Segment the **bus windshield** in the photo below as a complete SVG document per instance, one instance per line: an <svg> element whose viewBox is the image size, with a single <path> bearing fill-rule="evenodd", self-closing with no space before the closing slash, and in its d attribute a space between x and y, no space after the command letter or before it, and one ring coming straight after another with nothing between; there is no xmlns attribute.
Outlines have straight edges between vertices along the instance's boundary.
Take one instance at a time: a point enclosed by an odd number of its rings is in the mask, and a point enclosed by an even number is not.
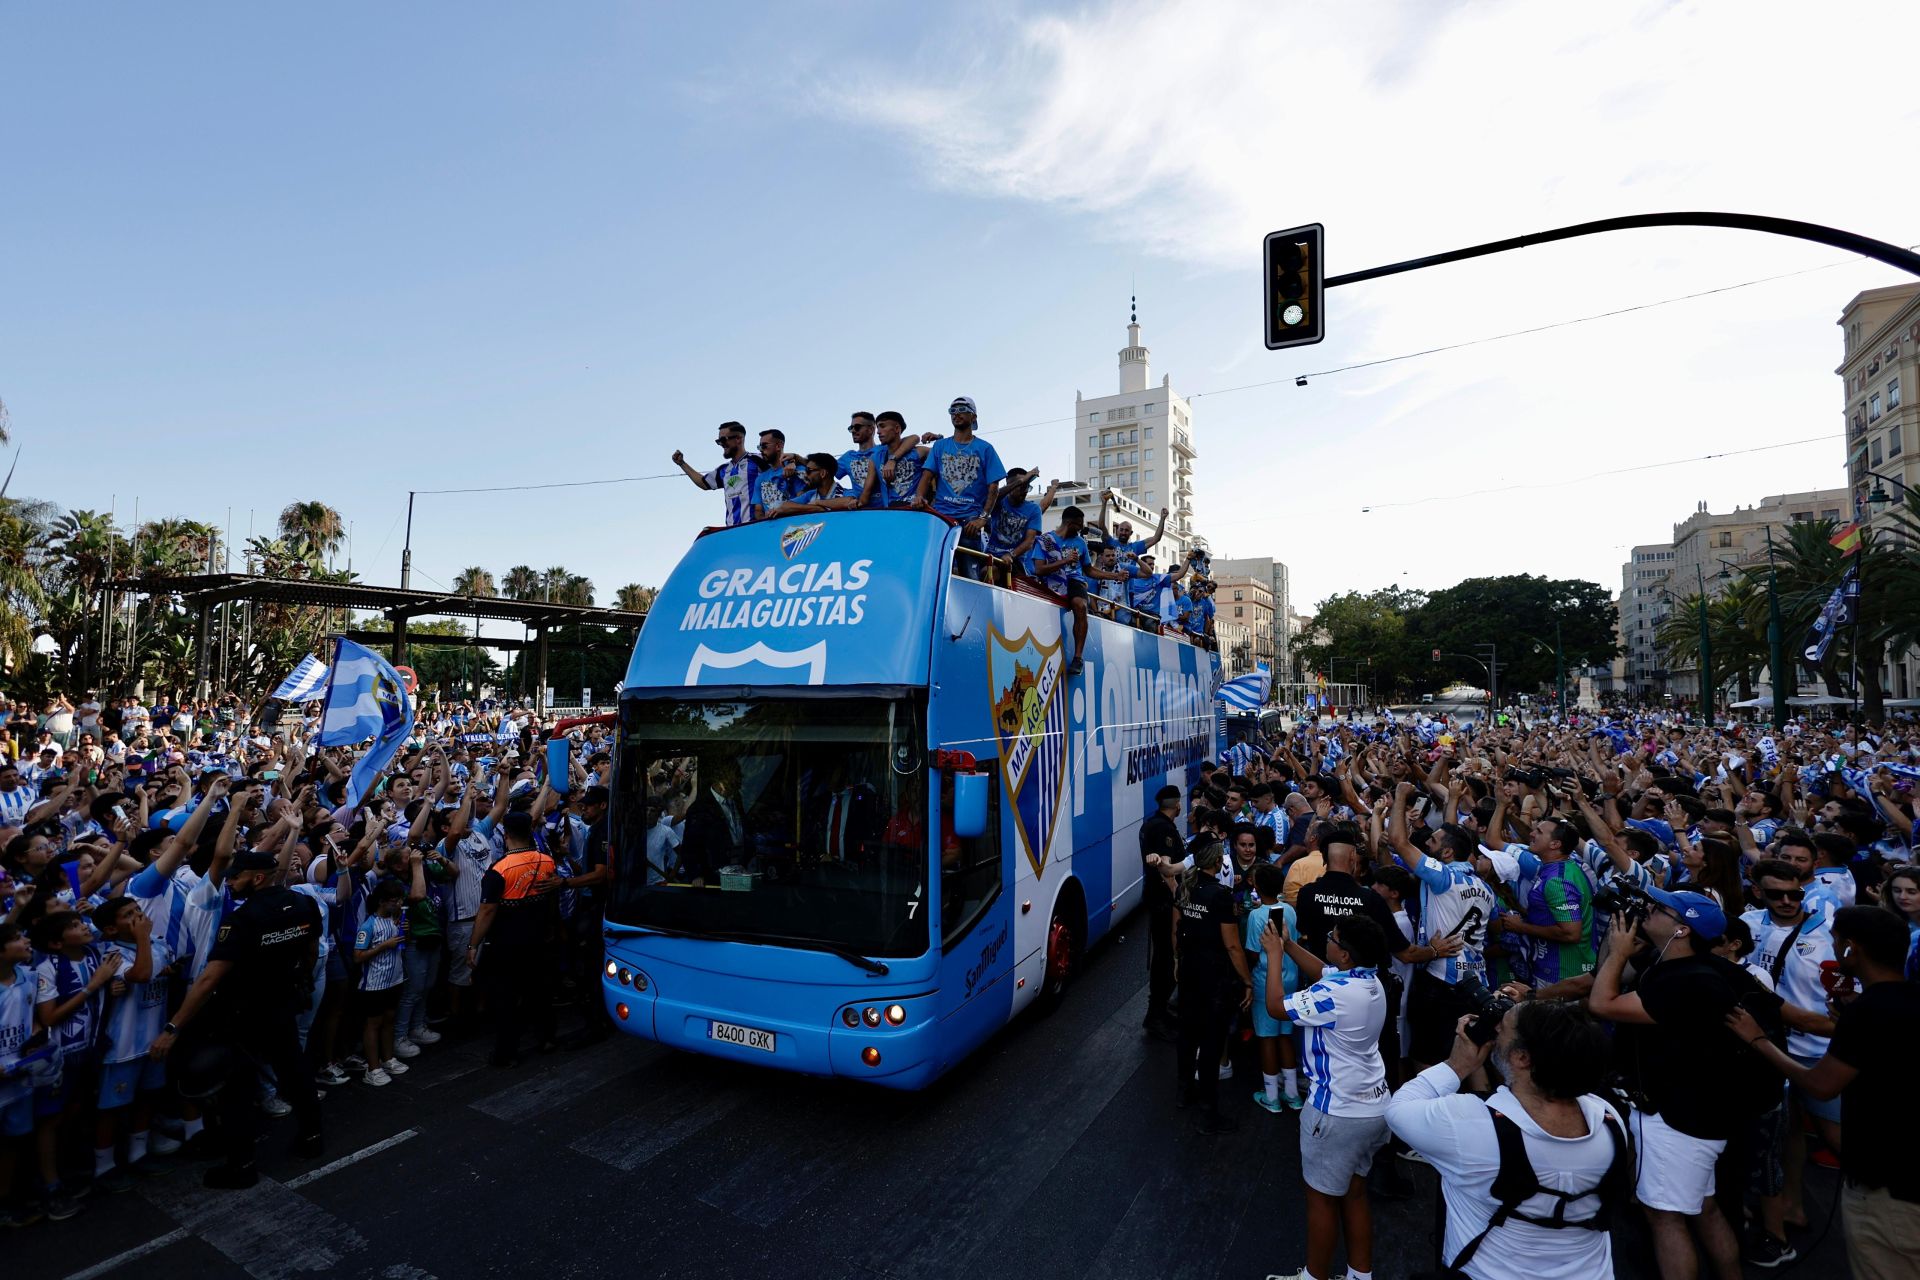
<svg viewBox="0 0 1920 1280"><path fill-rule="evenodd" d="M925 903L928 865L922 707L912 701L878 698L748 698L733 699L635 699L621 706L615 889L607 916L612 922L745 941L819 946L872 956L915 957L928 949Z"/></svg>

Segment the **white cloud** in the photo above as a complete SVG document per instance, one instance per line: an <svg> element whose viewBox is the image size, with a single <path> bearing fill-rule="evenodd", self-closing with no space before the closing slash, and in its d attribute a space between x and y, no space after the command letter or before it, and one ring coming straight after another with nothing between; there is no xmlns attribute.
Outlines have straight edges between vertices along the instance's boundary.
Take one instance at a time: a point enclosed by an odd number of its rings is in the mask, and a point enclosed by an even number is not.
<svg viewBox="0 0 1920 1280"><path fill-rule="evenodd" d="M813 108L888 137L923 159L925 181L961 193L1054 207L1105 243L1187 265L1193 291L1244 308L1264 232L1300 221L1325 221L1334 271L1612 214L1668 209L1733 209L1825 222L1905 244L1920 240L1920 175L1904 158L1920 113L1899 69L1920 39L1920 4L1864 2L1813 10L1783 3L1283 5L1252 0L1157 0L1055 14L1002 10L926 47L925 66L870 68L871 92L843 92ZM1620 547L1655 538L1704 496L1719 507L1840 479L1840 444L1647 473L1549 497L1358 515L1368 498L1481 488L1499 478L1560 477L1839 430L1834 319L1852 292L1898 279L1886 268L1852 266L1704 301L1325 381L1324 391L1202 399L1202 524L1217 546L1289 559L1304 604L1329 591L1408 577L1430 587L1476 572L1577 572L1616 584ZM1541 248L1335 292L1329 343L1308 352L1246 359L1238 340L1149 331L1176 383L1253 381L1393 354L1844 258L1834 250L1725 231L1641 231ZM1274 485L1320 523L1272 516ZM1326 520L1342 530L1338 559L1326 556ZM955 80L953 49L973 51Z"/></svg>

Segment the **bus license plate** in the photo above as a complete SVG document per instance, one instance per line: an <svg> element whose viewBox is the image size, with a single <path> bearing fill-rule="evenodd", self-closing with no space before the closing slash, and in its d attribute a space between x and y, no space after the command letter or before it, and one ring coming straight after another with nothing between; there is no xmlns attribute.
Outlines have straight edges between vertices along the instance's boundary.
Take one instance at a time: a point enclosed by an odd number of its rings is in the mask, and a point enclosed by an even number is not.
<svg viewBox="0 0 1920 1280"><path fill-rule="evenodd" d="M776 1038L775 1033L765 1030L711 1020L709 1027L710 1039L774 1054Z"/></svg>

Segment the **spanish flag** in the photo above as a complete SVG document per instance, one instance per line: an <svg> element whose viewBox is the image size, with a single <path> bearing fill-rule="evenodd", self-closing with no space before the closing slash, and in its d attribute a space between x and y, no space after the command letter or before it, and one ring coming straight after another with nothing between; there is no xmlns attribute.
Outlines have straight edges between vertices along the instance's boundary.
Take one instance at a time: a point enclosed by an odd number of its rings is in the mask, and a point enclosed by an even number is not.
<svg viewBox="0 0 1920 1280"><path fill-rule="evenodd" d="M1847 525L1830 538L1831 544L1842 552L1843 557L1852 553L1858 549L1861 539L1861 529L1858 521Z"/></svg>

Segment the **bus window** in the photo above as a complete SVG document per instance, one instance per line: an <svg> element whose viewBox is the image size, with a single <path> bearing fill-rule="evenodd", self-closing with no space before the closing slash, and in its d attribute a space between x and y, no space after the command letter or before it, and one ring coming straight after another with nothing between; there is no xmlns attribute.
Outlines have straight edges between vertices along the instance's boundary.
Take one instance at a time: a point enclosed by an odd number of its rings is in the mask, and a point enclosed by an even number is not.
<svg viewBox="0 0 1920 1280"><path fill-rule="evenodd" d="M996 778L989 776L986 831L978 838L964 838L953 834L954 776L950 773L941 774L942 843L939 855L942 874L942 944L949 946L971 927L998 895L1003 879L1000 853Z"/></svg>

